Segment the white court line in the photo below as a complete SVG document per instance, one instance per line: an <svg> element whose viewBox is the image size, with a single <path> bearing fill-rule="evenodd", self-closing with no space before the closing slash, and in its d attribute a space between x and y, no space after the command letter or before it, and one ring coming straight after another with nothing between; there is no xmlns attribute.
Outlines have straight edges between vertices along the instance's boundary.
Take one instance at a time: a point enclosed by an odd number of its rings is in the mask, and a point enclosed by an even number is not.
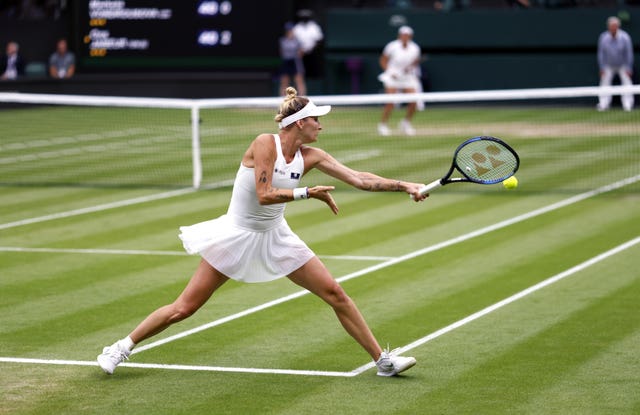
<svg viewBox="0 0 640 415"><path fill-rule="evenodd" d="M555 283L565 278L581 271L610 257L634 246L640 242L640 236L639 236L612 249L594 257L528 288L481 310L426 336L398 349L398 354L411 350L482 317L525 297L530 294ZM359 374L374 367L375 363L371 362L356 369L352 372Z"/></svg>
<svg viewBox="0 0 640 415"><path fill-rule="evenodd" d="M83 208L37 217L1 224L0 225L0 230L41 222L91 213L153 201L175 197L195 192L198 190L190 187L177 190L155 194L109 203ZM201 187L201 189L212 189L231 185L234 180L228 180Z"/></svg>
<svg viewBox="0 0 640 415"><path fill-rule="evenodd" d="M160 256L190 256L184 251L139 250L107 249L98 249L58 248L46 248L42 247L38 248L24 247L0 246L0 252L51 253L86 254L111 255L137 255ZM394 258L393 257L383 256L341 255L318 255L320 258L337 260L358 261L386 261Z"/></svg>
<svg viewBox="0 0 640 415"><path fill-rule="evenodd" d="M139 255L162 256L185 256L189 254L183 251L174 251L132 250L110 249L84 249L50 248L10 247L12 246L0 246L0 252L52 253L88 254L120 255Z"/></svg>
<svg viewBox="0 0 640 415"><path fill-rule="evenodd" d="M90 213L142 203L174 197L192 193L198 190L193 188L185 188L167 192L120 201L63 212L1 224L0 225L0 230L36 223ZM355 155L343 158L345 162L364 159L377 156L380 152L376 150L359 155ZM231 186L234 182L233 178L208 185L201 186L201 189L215 189L220 187Z"/></svg>
<svg viewBox="0 0 640 415"><path fill-rule="evenodd" d="M565 278L581 271L640 243L640 237L635 238L560 273L481 310L398 349L398 354L411 350L493 312L525 297L543 288L551 285ZM246 373L315 376L354 377L374 367L375 363L371 362L348 372L301 370L246 368L212 366L192 365L179 365L144 363L124 363L120 365L122 367L174 370ZM98 366L96 361L82 361L1 357L0 362L12 363L93 366Z"/></svg>
<svg viewBox="0 0 640 415"><path fill-rule="evenodd" d="M135 363L125 362L117 366L122 367L173 370L196 371L229 372L238 373L272 374L291 375L314 376L343 377L352 377L357 375L357 373L351 372L324 371L304 370L274 369L229 367L194 365L158 364L150 363ZM51 359L17 358L5 357L0 357L0 362L9 363L60 365L85 366L98 366L97 361L82 361Z"/></svg>
<svg viewBox="0 0 640 415"><path fill-rule="evenodd" d="M597 195L620 188L640 180L640 175L637 175L567 199L503 221L448 240L366 268L335 279L339 282L347 281L414 258L485 234L511 225L567 206ZM242 311L202 325L136 348L132 353L138 353L170 342L254 313L304 296L311 292L303 290Z"/></svg>
<svg viewBox="0 0 640 415"><path fill-rule="evenodd" d="M0 230L26 225L52 220L57 219L64 218L122 207L158 200L179 196L195 192L195 188L185 188L172 191L155 194L109 203L57 213L36 217L0 224Z"/></svg>
<svg viewBox="0 0 640 415"><path fill-rule="evenodd" d="M0 144L0 150L12 151L54 146L100 141L107 139L120 138L125 138L134 135L149 134L151 130L146 128L129 128L131 129L109 131L104 133L91 133L69 136L37 139L20 142L15 142L4 144ZM4 159L0 159L0 164L2 164Z"/></svg>

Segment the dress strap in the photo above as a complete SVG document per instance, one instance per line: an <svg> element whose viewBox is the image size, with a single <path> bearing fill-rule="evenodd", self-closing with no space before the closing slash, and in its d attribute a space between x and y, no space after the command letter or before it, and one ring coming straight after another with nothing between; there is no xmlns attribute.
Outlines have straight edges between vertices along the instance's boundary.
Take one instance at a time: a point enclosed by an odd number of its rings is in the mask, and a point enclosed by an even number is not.
<svg viewBox="0 0 640 415"><path fill-rule="evenodd" d="M280 138L278 134L273 134L273 135L275 142L277 158L283 157Z"/></svg>

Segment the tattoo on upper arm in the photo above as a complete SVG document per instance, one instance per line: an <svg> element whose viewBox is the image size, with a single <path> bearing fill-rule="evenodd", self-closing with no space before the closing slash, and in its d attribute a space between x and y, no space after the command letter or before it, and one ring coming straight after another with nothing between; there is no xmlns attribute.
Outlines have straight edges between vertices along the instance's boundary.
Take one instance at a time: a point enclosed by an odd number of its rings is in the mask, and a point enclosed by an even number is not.
<svg viewBox="0 0 640 415"><path fill-rule="evenodd" d="M266 171L264 171L260 174L259 181L261 183L267 183L267 175Z"/></svg>

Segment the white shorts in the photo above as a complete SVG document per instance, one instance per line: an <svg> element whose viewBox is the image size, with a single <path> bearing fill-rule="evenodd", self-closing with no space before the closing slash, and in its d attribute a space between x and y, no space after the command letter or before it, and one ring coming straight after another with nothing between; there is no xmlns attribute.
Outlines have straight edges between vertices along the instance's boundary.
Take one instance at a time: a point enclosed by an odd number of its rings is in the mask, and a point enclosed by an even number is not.
<svg viewBox="0 0 640 415"><path fill-rule="evenodd" d="M270 229L258 231L245 228L237 225L229 215L224 215L218 218L188 226L180 227L180 238L186 251L190 254L198 254L216 269L234 280L248 283L265 282L277 279L287 275L299 268L315 256L314 252L291 230L284 217L280 223Z"/></svg>

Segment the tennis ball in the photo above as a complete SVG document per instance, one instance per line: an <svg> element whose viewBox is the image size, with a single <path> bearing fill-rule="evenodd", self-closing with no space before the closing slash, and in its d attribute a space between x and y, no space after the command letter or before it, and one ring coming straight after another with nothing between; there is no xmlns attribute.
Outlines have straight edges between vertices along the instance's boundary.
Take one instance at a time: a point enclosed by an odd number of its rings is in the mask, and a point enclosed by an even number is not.
<svg viewBox="0 0 640 415"><path fill-rule="evenodd" d="M518 185L518 181L516 177L515 176L511 176L502 182L503 185L505 189L510 189L508 190L515 189Z"/></svg>

